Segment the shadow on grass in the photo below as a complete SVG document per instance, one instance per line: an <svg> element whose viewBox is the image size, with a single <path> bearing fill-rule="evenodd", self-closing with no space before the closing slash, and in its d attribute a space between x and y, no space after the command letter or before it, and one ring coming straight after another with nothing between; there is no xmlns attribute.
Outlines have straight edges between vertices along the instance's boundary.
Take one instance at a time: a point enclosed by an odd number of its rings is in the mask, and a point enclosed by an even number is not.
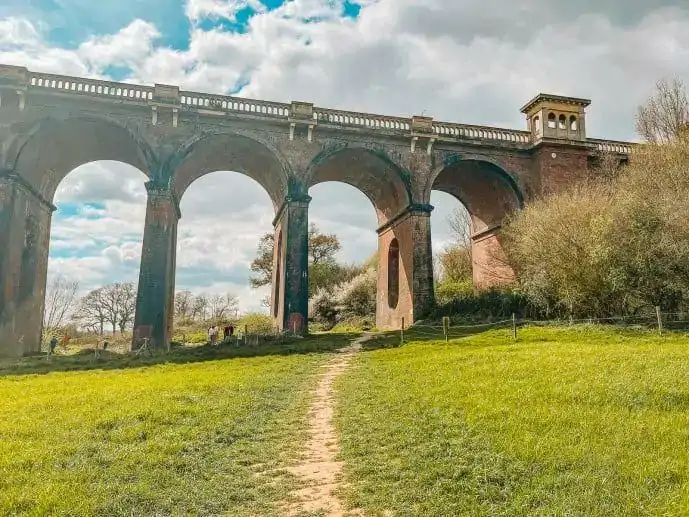
<svg viewBox="0 0 689 517"><path fill-rule="evenodd" d="M137 368L160 364L182 364L227 359L321 353L329 353L345 346L359 334L354 333L312 334L304 338L290 338L281 343L273 343L235 347L229 345L212 347L208 345L193 347L173 346L170 352L154 351L149 355L122 354L105 351L100 351L100 357L96 359L94 349L86 349L71 355L35 356L12 360L0 361L0 376L38 374L62 371L79 371L99 369L103 370Z"/></svg>

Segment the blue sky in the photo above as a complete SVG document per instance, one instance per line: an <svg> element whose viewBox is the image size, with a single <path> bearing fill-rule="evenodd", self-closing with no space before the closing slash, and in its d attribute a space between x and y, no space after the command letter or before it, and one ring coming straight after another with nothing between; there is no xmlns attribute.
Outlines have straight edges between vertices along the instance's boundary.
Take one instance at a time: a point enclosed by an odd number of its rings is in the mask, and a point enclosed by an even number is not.
<svg viewBox="0 0 689 517"><path fill-rule="evenodd" d="M591 98L587 119L588 136L633 140L635 107L649 95L657 78L677 76L689 82L689 6L685 0L581 0L577 2L480 0L35 0L3 0L0 4L0 63L22 65L37 71L104 77L138 82L176 84L186 89L284 101L305 100L321 106L404 116L425 113L439 120L518 128L526 126L519 106L540 92ZM112 281L137 280L146 198L143 173L115 161L84 165L67 176L58 189L51 241L50 273L79 278L84 291ZM194 182L182 200L177 277L178 287L215 292L231 291L239 295L243 310L258 308L265 292L251 290L247 283L248 266L260 236L271 229L272 209L268 196L254 181L236 173L218 171ZM313 188L310 219L342 239L341 260L360 261L376 250L375 215L367 198L350 186L334 183ZM436 249L445 245L450 237L445 218L459 203L443 194L434 194L433 236ZM235 200L225 203L230 191Z"/></svg>

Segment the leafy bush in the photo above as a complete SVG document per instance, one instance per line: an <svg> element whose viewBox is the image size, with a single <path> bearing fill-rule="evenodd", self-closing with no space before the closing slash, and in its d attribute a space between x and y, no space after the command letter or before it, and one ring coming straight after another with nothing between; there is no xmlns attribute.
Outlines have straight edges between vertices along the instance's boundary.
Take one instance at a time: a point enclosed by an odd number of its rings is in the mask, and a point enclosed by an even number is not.
<svg viewBox="0 0 689 517"><path fill-rule="evenodd" d="M509 221L504 230L507 252L518 276L522 289L534 303L547 313L564 313L580 317L632 314L645 307L661 306L664 311L678 311L689 292L689 198L678 193L689 191L689 140L680 140L663 145L649 144L635 149L628 166L613 175L605 175L605 180L589 180L565 192L533 202Z"/></svg>
<svg viewBox="0 0 689 517"><path fill-rule="evenodd" d="M238 328L243 332L246 327L248 334L260 334L264 335L275 334L276 330L275 322L272 317L266 314L258 313L248 313L241 317L238 323Z"/></svg>
<svg viewBox="0 0 689 517"><path fill-rule="evenodd" d="M442 282L436 285L435 290L436 301L440 306L448 303L455 299L472 294L474 290L472 280L465 280L463 281L448 281Z"/></svg>
<svg viewBox="0 0 689 517"><path fill-rule="evenodd" d="M376 270L371 267L352 278L329 289L321 288L311 298L309 302L309 316L312 321L322 325L326 328L331 328L346 321L373 321L376 308L376 293L377 285ZM356 323L357 328L361 328L361 323Z"/></svg>
<svg viewBox="0 0 689 517"><path fill-rule="evenodd" d="M532 304L528 296L520 290L511 288L494 288L485 290L458 291L450 300L439 304L429 315L430 320L439 320L446 316L457 322L496 321L509 319L514 314L521 319L531 318L532 319L541 318L545 315L540 309Z"/></svg>

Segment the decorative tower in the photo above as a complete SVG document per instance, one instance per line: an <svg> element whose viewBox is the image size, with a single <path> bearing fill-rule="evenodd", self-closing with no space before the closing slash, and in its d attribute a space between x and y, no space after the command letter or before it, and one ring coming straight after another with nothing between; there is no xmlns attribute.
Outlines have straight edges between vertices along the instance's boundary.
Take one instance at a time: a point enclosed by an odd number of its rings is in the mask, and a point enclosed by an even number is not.
<svg viewBox="0 0 689 517"><path fill-rule="evenodd" d="M587 99L546 94L541 93L528 102L521 110L527 117L527 127L532 134L534 143L544 139L551 139L575 141L586 141L585 118L585 108L589 106L591 101Z"/></svg>

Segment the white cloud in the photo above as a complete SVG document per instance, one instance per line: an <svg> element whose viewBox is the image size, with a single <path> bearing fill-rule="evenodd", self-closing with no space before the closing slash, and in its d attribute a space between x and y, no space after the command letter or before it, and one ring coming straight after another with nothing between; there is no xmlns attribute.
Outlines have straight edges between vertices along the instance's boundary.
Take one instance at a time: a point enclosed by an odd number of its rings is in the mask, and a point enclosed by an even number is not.
<svg viewBox="0 0 689 517"><path fill-rule="evenodd" d="M259 0L186 0L185 12L187 16L191 21L196 22L204 18L209 18L213 19L224 18L235 21L237 13L246 8L250 8L257 12L261 12L265 11L265 5Z"/></svg>
<svg viewBox="0 0 689 517"><path fill-rule="evenodd" d="M132 66L137 64L142 56L150 53L154 42L160 35L157 29L149 23L136 19L116 34L92 38L81 44L77 50L77 54L89 65L98 70L111 66Z"/></svg>

